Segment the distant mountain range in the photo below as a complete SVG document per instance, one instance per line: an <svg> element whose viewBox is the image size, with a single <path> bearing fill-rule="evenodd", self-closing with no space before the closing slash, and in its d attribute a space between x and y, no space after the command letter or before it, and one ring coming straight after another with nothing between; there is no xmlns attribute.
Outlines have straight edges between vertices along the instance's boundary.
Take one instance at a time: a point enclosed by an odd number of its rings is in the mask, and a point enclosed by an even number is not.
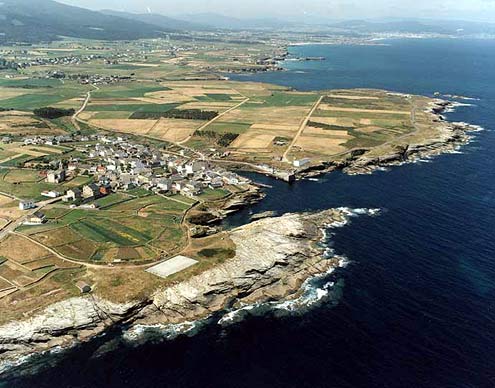
<svg viewBox="0 0 495 388"><path fill-rule="evenodd" d="M393 19L391 20L354 20L335 23L330 24L330 26L361 33L392 33L392 32L417 34L424 33L430 33L454 35L463 35L463 36L475 34L495 34L495 23L484 23L464 21L452 21L428 19Z"/></svg>
<svg viewBox="0 0 495 388"><path fill-rule="evenodd" d="M275 18L256 18L258 19L250 18L242 19L214 13L201 13L199 14L186 14L177 16L178 19L191 21L192 22L203 25L221 29L238 30L261 29L272 29L285 28L297 25L298 24L284 20L280 20Z"/></svg>
<svg viewBox="0 0 495 388"><path fill-rule="evenodd" d="M103 10L99 12L104 14L127 19L137 21L158 27L162 29L187 30L195 31L200 30L207 30L215 27L214 25L204 24L201 22L189 21L176 19L159 14L151 13L140 14L111 10Z"/></svg>
<svg viewBox="0 0 495 388"><path fill-rule="evenodd" d="M432 33L464 36L484 33L495 34L495 24L458 21L443 21L423 19L391 20L359 20L336 22L327 21L324 17L308 15L302 19L294 19L289 21L272 18L254 19L243 19L212 13L180 15L173 18L159 14L138 14L113 10L93 11L78 7L62 4L52 0L0 0L0 42L30 42L51 41L65 37L108 40L129 40L160 37L168 33L182 31L201 31L221 29L228 30L241 30L260 29L281 31L285 29L295 30L309 28L313 31L318 30L329 33L334 32L357 34L382 33Z"/></svg>
<svg viewBox="0 0 495 388"><path fill-rule="evenodd" d="M164 26L160 27L150 24L93 11L77 7L70 6L50 0L0 0L0 42L28 42L51 41L63 36L92 39L121 40L157 37L170 30Z"/></svg>

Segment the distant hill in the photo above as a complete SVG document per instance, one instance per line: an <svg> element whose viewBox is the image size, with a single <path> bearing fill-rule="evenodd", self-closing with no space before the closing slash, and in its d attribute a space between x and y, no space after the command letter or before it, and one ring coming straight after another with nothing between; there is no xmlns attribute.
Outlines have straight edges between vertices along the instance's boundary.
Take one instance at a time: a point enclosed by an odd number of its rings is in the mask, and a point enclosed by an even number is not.
<svg viewBox="0 0 495 388"><path fill-rule="evenodd" d="M424 19L398 19L396 20L350 20L331 24L331 26L362 33L391 33L393 32L418 34L423 33L430 33L456 35L491 34L495 33L495 23L485 23L464 21Z"/></svg>
<svg viewBox="0 0 495 388"><path fill-rule="evenodd" d="M150 13L140 14L111 10L101 10L100 12L104 14L137 21L151 25L153 25L163 29L188 30L206 30L212 27L205 24L189 22L188 21L171 18L160 14Z"/></svg>
<svg viewBox="0 0 495 388"><path fill-rule="evenodd" d="M273 18L247 19L243 19L212 13L201 13L199 14L188 14L177 16L183 20L187 20L194 23L200 24L222 29L238 30L247 29L273 29L291 27L294 23L283 21Z"/></svg>
<svg viewBox="0 0 495 388"><path fill-rule="evenodd" d="M50 0L0 0L0 42L34 42L55 40L62 36L91 39L114 40L122 40L157 37L168 31L173 30L164 25L160 27L135 20L105 14L63 4Z"/></svg>

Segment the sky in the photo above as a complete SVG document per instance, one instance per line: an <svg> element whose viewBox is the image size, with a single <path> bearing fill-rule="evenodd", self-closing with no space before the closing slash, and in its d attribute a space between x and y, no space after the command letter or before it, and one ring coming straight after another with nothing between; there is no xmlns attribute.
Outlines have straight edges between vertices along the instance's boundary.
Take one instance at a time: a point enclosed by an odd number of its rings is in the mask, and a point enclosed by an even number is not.
<svg viewBox="0 0 495 388"><path fill-rule="evenodd" d="M445 19L471 20L478 21L495 21L495 0L240 0L236 1L228 0L57 0L64 3L94 9L110 9L142 13L149 12L159 13L170 16L185 14L213 12L235 17L246 18L273 17L292 20L302 16L333 20L350 19L358 19L419 17Z"/></svg>

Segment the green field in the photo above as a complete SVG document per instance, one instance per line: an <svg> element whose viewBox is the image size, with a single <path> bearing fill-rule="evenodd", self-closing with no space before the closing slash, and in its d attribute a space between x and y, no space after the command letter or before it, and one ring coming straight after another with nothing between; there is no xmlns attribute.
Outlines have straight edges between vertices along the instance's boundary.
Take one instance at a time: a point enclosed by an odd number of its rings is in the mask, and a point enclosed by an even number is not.
<svg viewBox="0 0 495 388"><path fill-rule="evenodd" d="M296 106L301 106L312 105L318 100L319 96L315 94L301 94L282 92L273 92L270 96L264 97L259 97L251 101L259 101L264 103L262 104L257 104L254 106L265 107L273 107ZM253 105L250 106L253 107Z"/></svg>
<svg viewBox="0 0 495 388"><path fill-rule="evenodd" d="M0 163L0 166L12 167L21 166L25 163L36 158L36 157L29 155L21 155L11 159Z"/></svg>
<svg viewBox="0 0 495 388"><path fill-rule="evenodd" d="M94 202L101 208L109 207L118 203L124 202L127 201L133 197L130 197L130 196L123 193L113 193L105 197L99 199Z"/></svg>
<svg viewBox="0 0 495 388"><path fill-rule="evenodd" d="M45 88L41 87L36 89L26 89L26 94L0 100L0 106L7 108L11 108L19 110L31 111L37 108L55 105L64 101L83 96L88 87L72 82L60 85L60 81L52 80L57 82L56 86L49 85ZM76 101L71 101L63 106L76 107L80 106L80 102ZM39 81L35 79L30 80L24 80L27 81ZM41 82L40 86L44 84Z"/></svg>
<svg viewBox="0 0 495 388"><path fill-rule="evenodd" d="M142 104L123 104L101 105L91 104L87 107L86 111L109 112L166 112L177 107L180 104L148 104L144 103Z"/></svg>
<svg viewBox="0 0 495 388"><path fill-rule="evenodd" d="M370 112L356 112L342 111L334 110L336 111L318 109L312 116L313 120L317 117L326 117L349 118L356 119L391 120L405 120L409 119L410 115L409 113L405 114L390 113Z"/></svg>
<svg viewBox="0 0 495 388"><path fill-rule="evenodd" d="M92 93L92 96L95 98L105 99L118 98L132 98L143 97L147 93L159 91L170 90L170 89L162 86L152 85L148 86L144 86L139 84L132 84L127 86L116 86L106 87Z"/></svg>
<svg viewBox="0 0 495 388"><path fill-rule="evenodd" d="M72 229L86 238L95 242L99 242L103 243L108 242L114 243L119 246L134 246L143 245L153 237L144 234L137 230L123 226L123 225L108 218L94 218L92 219L85 219L70 225Z"/></svg>
<svg viewBox="0 0 495 388"><path fill-rule="evenodd" d="M48 88L60 87L63 83L59 80L53 79L39 78L17 79L4 79L0 78L0 87L27 89Z"/></svg>
<svg viewBox="0 0 495 388"><path fill-rule="evenodd" d="M226 190L222 189L205 189L203 193L198 196L201 200L208 201L216 200L221 199L225 197L230 194L230 192Z"/></svg>
<svg viewBox="0 0 495 388"><path fill-rule="evenodd" d="M209 125L205 130L210 131L216 132L221 134L228 133L232 133L241 134L246 132L250 128L251 124L247 123L237 123L219 122L215 122Z"/></svg>
<svg viewBox="0 0 495 388"><path fill-rule="evenodd" d="M209 102L214 101L219 102L223 102L232 101L232 99L231 95L227 94L206 94L203 96L199 96L195 97L198 101L202 101Z"/></svg>
<svg viewBox="0 0 495 388"><path fill-rule="evenodd" d="M93 260L97 261L106 260L110 257L132 260L151 260L156 258L156 250L174 251L181 248L184 241L184 232L180 225L185 211L191 206L187 203L181 203L176 200L153 195L148 192L148 196L133 198L127 193L115 193L96 201L101 210L71 209L64 207L53 207L46 209L45 214L49 220L46 224L39 226L21 226L18 231L29 235L36 240L66 256L78 260ZM124 248L137 249L132 251L127 250L119 251Z"/></svg>

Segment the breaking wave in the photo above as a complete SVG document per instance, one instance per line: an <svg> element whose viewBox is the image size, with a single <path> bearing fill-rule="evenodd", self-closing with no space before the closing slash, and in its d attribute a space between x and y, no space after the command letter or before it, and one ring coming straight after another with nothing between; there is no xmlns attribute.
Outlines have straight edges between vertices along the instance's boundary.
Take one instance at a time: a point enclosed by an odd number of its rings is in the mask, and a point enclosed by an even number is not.
<svg viewBox="0 0 495 388"><path fill-rule="evenodd" d="M275 301L251 304L242 306L223 315L217 322L219 325L226 326L240 322L249 316L261 316L269 313L276 316L295 315L303 314L309 310L324 303L337 304L341 298L344 281L335 277L335 272L339 269L347 267L350 263L349 259L341 255L337 255L332 247L332 237L334 233L334 229L340 228L346 225L350 222L350 218L364 215L371 216L375 216L380 213L381 209L370 209L362 208L354 209L342 207L337 209L344 214L344 219L326 224L324 229L322 229L322 237L320 244L324 248L323 255L326 259L338 259L338 265L331 268L324 273L319 274L307 279L302 285L298 293L296 298L280 301Z"/></svg>

